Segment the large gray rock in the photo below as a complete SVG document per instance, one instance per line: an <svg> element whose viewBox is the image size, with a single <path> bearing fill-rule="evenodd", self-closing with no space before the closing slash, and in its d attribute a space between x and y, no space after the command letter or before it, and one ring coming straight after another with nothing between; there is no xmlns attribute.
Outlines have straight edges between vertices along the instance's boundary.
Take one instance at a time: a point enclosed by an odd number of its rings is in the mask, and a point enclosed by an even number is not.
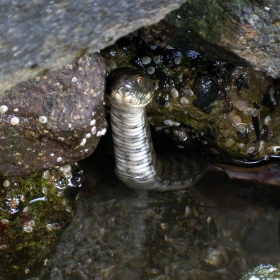
<svg viewBox="0 0 280 280"><path fill-rule="evenodd" d="M246 62L254 67L255 70L260 70L275 78L280 77L280 54L279 35L280 31L279 18L279 14L280 10L279 1L265 0L261 1L255 0L227 1L222 0L210 1L204 0L194 1L188 0L184 5L177 10L169 13L161 23L145 30L147 38L151 41L156 41L157 44L171 45L182 50L195 49L201 53L212 59L224 60L232 62Z"/></svg>
<svg viewBox="0 0 280 280"><path fill-rule="evenodd" d="M84 53L97 51L112 43L122 36L144 25L153 24L159 20L168 12L178 7L184 0L145 0L137 1L125 0L121 1L111 0L86 0L78 1L74 0L50 1L40 0L36 1L22 0L11 1L7 0L0 0L0 92L18 83L36 75L43 70L52 69L61 66Z"/></svg>

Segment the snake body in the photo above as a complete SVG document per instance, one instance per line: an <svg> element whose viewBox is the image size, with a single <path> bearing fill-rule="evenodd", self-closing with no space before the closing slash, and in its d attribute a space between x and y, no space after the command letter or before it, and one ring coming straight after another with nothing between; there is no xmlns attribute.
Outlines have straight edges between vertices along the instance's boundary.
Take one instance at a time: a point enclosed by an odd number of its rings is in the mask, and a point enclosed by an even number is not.
<svg viewBox="0 0 280 280"><path fill-rule="evenodd" d="M116 160L115 172L121 181L130 187L140 189L163 191L181 189L193 185L202 177L206 170L206 163L201 157L189 152L187 157L181 153L175 153L164 155L156 155L154 150L148 121L146 113L146 106L152 99L154 88L153 84L149 77L140 71L128 67L124 67L113 70L109 76L108 81L109 99L111 107L111 122L114 144L115 162Z"/></svg>

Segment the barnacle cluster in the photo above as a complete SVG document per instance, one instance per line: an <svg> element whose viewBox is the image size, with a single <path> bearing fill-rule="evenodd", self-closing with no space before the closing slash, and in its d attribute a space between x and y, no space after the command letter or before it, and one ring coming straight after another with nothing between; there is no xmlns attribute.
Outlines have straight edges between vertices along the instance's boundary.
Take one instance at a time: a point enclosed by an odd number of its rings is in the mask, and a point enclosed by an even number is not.
<svg viewBox="0 0 280 280"><path fill-rule="evenodd" d="M137 32L120 40L114 45L109 47L101 52L105 60L108 73L115 68L125 66L131 66L142 70L154 80L155 88L154 98L148 109L150 123L157 127L158 130L167 128L170 135L170 125L175 134L177 133L173 123L178 123L181 131L185 131L186 136L183 141L179 138L179 146L183 147L190 142L202 147L209 156L231 162L237 159L241 162L256 161L280 156L280 148L279 129L276 123L280 116L277 106L279 101L279 85L277 81L267 77L261 73L257 73L247 66L207 60L195 51L191 50L185 52L175 49L171 46L164 48L146 42L139 37ZM171 126L167 120L171 120Z"/></svg>

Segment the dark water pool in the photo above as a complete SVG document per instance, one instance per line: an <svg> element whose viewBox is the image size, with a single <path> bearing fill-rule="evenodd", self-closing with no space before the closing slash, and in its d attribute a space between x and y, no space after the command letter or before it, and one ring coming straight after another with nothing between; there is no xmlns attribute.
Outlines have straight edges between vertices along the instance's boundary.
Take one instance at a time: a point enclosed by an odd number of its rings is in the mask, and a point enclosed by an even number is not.
<svg viewBox="0 0 280 280"><path fill-rule="evenodd" d="M261 264L271 264L277 266L280 262L279 229L280 207L280 188L264 186L254 183L228 179L224 173L210 172L194 187L182 191L161 193L135 190L126 188L115 177L109 164L104 165L100 163L106 176L96 193L78 198L76 215L71 225L65 231L52 262L52 268L51 279L155 279L159 280L170 279L238 279L251 268Z"/></svg>

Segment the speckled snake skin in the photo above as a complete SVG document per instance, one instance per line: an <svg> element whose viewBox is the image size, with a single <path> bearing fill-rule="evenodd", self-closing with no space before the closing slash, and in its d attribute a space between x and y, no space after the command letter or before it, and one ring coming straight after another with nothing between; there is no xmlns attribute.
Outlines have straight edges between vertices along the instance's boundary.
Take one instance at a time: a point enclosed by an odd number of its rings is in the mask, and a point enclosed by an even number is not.
<svg viewBox="0 0 280 280"><path fill-rule="evenodd" d="M115 171L120 180L130 187L140 189L164 191L181 189L192 185L200 179L206 170L206 163L199 157L191 153L187 156L181 153L175 153L163 155L156 155L154 151L150 130L146 114L146 105L151 101L154 91L154 87L150 78L141 72L127 67L114 69L109 76L107 86L109 93L108 97L111 105L111 122L113 134L114 148L116 165Z"/></svg>

